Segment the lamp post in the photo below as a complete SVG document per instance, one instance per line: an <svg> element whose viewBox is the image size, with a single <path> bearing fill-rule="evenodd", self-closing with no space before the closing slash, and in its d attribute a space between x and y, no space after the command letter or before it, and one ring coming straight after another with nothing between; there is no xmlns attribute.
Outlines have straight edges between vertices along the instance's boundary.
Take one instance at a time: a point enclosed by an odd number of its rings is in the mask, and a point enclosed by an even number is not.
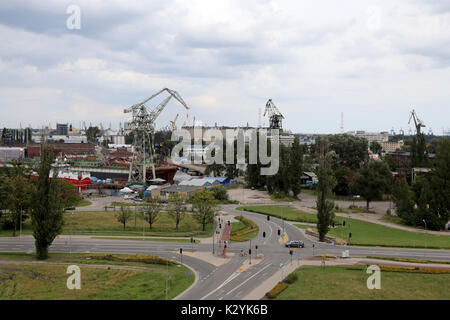
<svg viewBox="0 0 450 320"><path fill-rule="evenodd" d="M144 241L144 235L145 231L144 227L145 223L145 210L144 208L143 215L143 225L142 223L143 230L142 228L143 231L142 238Z"/></svg>
<svg viewBox="0 0 450 320"><path fill-rule="evenodd" d="M425 226L425 249L427 249L427 225L425 219L421 220L424 222Z"/></svg>

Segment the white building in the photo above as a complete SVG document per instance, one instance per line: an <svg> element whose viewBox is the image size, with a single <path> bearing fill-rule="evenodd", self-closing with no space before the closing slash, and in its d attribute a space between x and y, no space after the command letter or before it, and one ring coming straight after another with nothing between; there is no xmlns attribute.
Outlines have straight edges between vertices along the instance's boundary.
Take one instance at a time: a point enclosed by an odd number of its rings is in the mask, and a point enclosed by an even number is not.
<svg viewBox="0 0 450 320"><path fill-rule="evenodd" d="M381 144L381 142L388 142L389 138L389 133L387 132L372 133L363 131L353 131L346 133L348 134L356 136L362 138L364 138L368 141L369 147L371 143L375 141Z"/></svg>

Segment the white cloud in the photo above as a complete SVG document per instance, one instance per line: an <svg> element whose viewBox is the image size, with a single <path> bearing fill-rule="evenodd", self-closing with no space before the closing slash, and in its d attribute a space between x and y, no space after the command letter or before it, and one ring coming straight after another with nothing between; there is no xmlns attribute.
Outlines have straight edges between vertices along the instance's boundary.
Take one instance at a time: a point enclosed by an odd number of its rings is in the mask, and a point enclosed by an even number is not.
<svg viewBox="0 0 450 320"><path fill-rule="evenodd" d="M38 126L49 121L112 121L115 126L126 119L122 112L123 107L139 102L165 86L177 90L191 107L190 116L209 124L258 124L258 111L270 97L285 116L285 128L301 132L339 132L340 111L344 111L346 129L386 130L407 126L408 111L413 105L428 126L439 128L448 126L450 97L447 90L450 73L450 11L445 1L403 0L394 2L386 1L353 0L344 5L335 1L303 2L286 0L272 1L219 1L213 0L179 1L76 1L82 11L82 29L78 32L65 29L66 7L71 1L48 0L0 3L0 36L2 43L0 54L0 126L18 126L19 122L32 122ZM159 118L162 127L182 109L172 101ZM21 113L10 113L12 106Z"/></svg>

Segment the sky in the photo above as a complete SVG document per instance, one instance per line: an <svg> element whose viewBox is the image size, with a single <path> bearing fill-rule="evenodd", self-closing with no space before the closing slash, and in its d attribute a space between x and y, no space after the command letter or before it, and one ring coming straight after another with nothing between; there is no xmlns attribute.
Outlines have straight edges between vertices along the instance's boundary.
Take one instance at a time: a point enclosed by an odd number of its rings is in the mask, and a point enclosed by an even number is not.
<svg viewBox="0 0 450 320"><path fill-rule="evenodd" d="M71 123L77 128L82 123L116 127L130 117L122 109L140 102L165 87L178 92L190 108L189 113L173 98L157 120L157 127L165 126L179 114L178 125L195 120L207 125L256 126L268 99L272 99L285 118L283 127L295 133L338 133L341 129L341 112L345 131L358 130L373 131L408 130L409 112L414 109L422 121L438 135L450 127L450 2L446 0L406 0L384 1L348 0L297 1L233 0L126 1L72 0L0 1L0 127L41 127L50 123L54 129L57 122ZM146 105L152 109L168 94L162 94ZM71 4L79 9L79 28L72 28L77 21ZM263 125L268 123L267 118L261 117Z"/></svg>

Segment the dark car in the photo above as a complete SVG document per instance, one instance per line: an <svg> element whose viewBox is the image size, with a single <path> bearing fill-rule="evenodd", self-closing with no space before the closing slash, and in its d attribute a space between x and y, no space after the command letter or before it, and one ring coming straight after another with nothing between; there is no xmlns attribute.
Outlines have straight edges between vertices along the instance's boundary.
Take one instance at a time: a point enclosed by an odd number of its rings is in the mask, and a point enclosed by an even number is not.
<svg viewBox="0 0 450 320"><path fill-rule="evenodd" d="M285 245L285 247L292 248L304 248L304 242L300 240L294 240L287 242Z"/></svg>

